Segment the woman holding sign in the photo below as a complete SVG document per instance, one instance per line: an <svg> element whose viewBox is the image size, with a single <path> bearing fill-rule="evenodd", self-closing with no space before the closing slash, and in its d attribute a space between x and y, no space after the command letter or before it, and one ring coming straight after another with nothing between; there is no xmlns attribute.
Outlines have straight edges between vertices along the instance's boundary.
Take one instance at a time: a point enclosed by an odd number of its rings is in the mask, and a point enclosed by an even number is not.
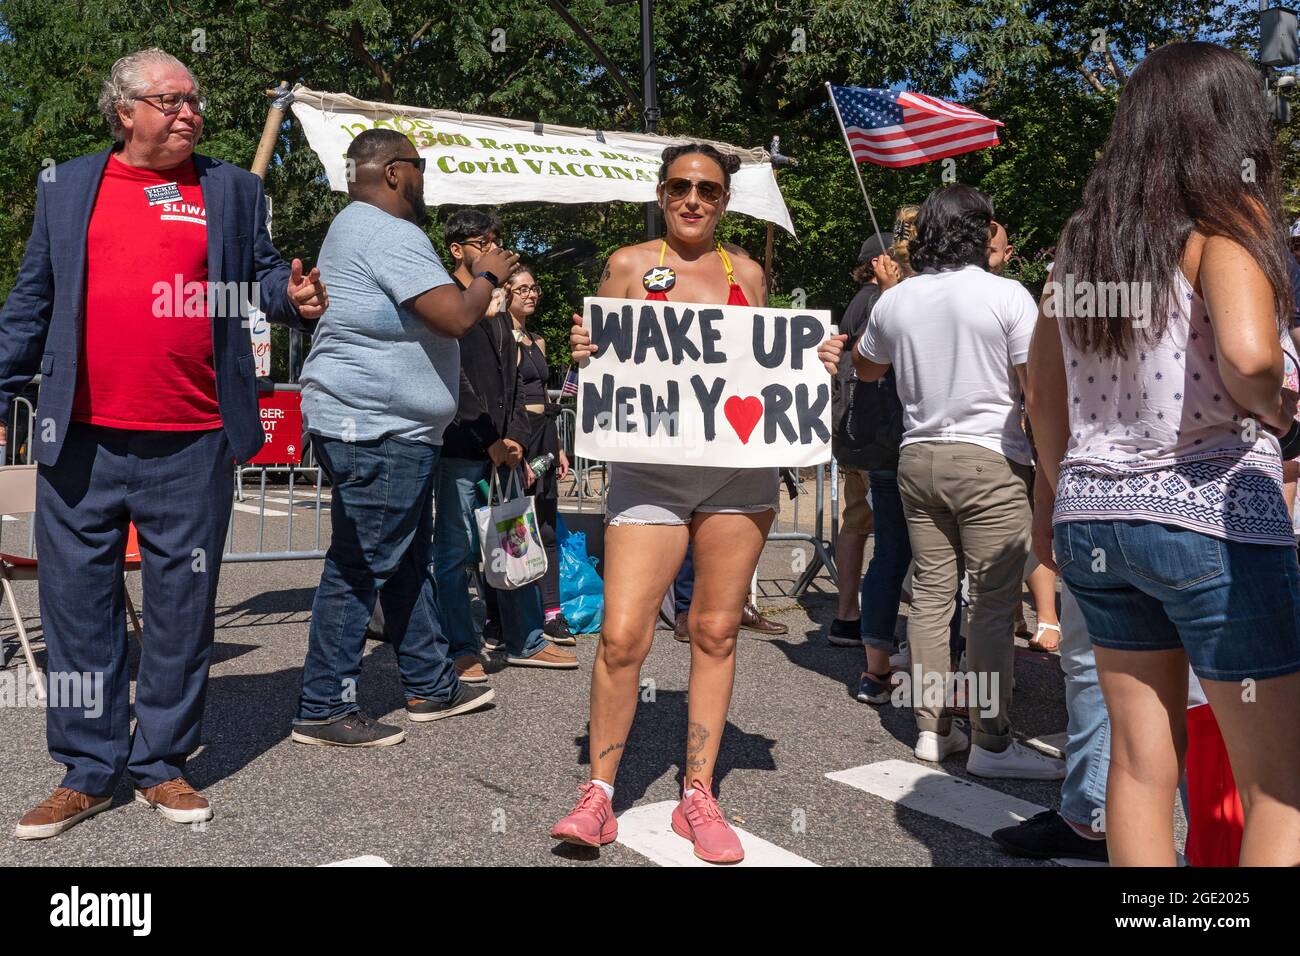
<svg viewBox="0 0 1300 956"><path fill-rule="evenodd" d="M731 863L743 859L741 843L721 812L710 788L733 687L736 637L750 583L778 504L779 469L622 463L611 463L606 518L605 617L593 670L590 721L591 778L573 811L551 829L554 839L596 847L614 841L618 830L611 803L615 778L637 705L640 668L650 649L657 612L691 541L694 549L695 585L690 617L691 658L684 793L671 818L674 831L694 844L695 856L710 862ZM611 255L596 296L715 304L766 305L763 269L741 249L720 243L714 234L730 197L730 179L740 160L704 143L667 147L659 173L658 201L664 215L667 237L621 248ZM577 314L570 338L574 360L581 365L596 351ZM845 336L824 341L817 353L830 375L835 373Z"/></svg>

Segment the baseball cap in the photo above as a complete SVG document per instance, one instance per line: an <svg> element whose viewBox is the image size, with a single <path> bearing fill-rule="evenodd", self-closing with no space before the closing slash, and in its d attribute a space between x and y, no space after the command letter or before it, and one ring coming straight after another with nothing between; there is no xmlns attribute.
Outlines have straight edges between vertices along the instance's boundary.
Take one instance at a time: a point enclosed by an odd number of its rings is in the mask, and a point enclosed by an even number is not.
<svg viewBox="0 0 1300 956"><path fill-rule="evenodd" d="M873 234L862 244L858 259L860 264L869 262L876 257L889 254L890 250L888 245L883 241L883 237Z"/></svg>

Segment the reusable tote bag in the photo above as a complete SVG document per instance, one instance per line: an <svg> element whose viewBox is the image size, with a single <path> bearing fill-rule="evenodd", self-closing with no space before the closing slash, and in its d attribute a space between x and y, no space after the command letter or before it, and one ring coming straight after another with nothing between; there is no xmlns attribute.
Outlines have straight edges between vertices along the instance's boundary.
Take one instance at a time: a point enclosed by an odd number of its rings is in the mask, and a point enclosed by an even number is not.
<svg viewBox="0 0 1300 956"><path fill-rule="evenodd" d="M499 590L515 590L541 578L547 570L547 560L534 508L534 497L522 495L516 471L512 471L507 486L506 498L502 500L497 468L493 468L488 505L474 509L485 578L490 586Z"/></svg>

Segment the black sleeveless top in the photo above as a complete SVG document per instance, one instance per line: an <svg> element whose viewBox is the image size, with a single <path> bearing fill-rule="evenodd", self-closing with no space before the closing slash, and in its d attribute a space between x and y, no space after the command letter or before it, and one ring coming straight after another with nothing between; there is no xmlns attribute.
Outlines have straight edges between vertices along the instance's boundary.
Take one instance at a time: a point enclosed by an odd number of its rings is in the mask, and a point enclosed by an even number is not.
<svg viewBox="0 0 1300 956"><path fill-rule="evenodd" d="M549 372L548 363L542 350L532 339L520 344L519 369L524 403L529 405L546 404L546 382Z"/></svg>

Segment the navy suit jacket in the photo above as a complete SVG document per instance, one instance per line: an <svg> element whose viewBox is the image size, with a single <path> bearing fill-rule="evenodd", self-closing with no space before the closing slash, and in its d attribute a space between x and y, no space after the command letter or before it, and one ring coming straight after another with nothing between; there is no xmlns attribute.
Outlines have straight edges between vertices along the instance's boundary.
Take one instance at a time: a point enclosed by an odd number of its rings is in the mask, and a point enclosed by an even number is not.
<svg viewBox="0 0 1300 956"><path fill-rule="evenodd" d="M42 377L33 433L36 462L54 466L66 436L75 393L84 328L87 230L110 150L59 163L39 180L33 228L15 284L0 311L0 421L7 422L12 402L38 371ZM259 307L271 321L304 331L305 325L286 295L290 269L274 248L266 226L267 210L261 179L240 167L195 153L193 157L206 209L208 282L259 284ZM224 430L238 462L250 459L265 444L258 409L255 367L247 316L227 315L211 319L216 388Z"/></svg>

